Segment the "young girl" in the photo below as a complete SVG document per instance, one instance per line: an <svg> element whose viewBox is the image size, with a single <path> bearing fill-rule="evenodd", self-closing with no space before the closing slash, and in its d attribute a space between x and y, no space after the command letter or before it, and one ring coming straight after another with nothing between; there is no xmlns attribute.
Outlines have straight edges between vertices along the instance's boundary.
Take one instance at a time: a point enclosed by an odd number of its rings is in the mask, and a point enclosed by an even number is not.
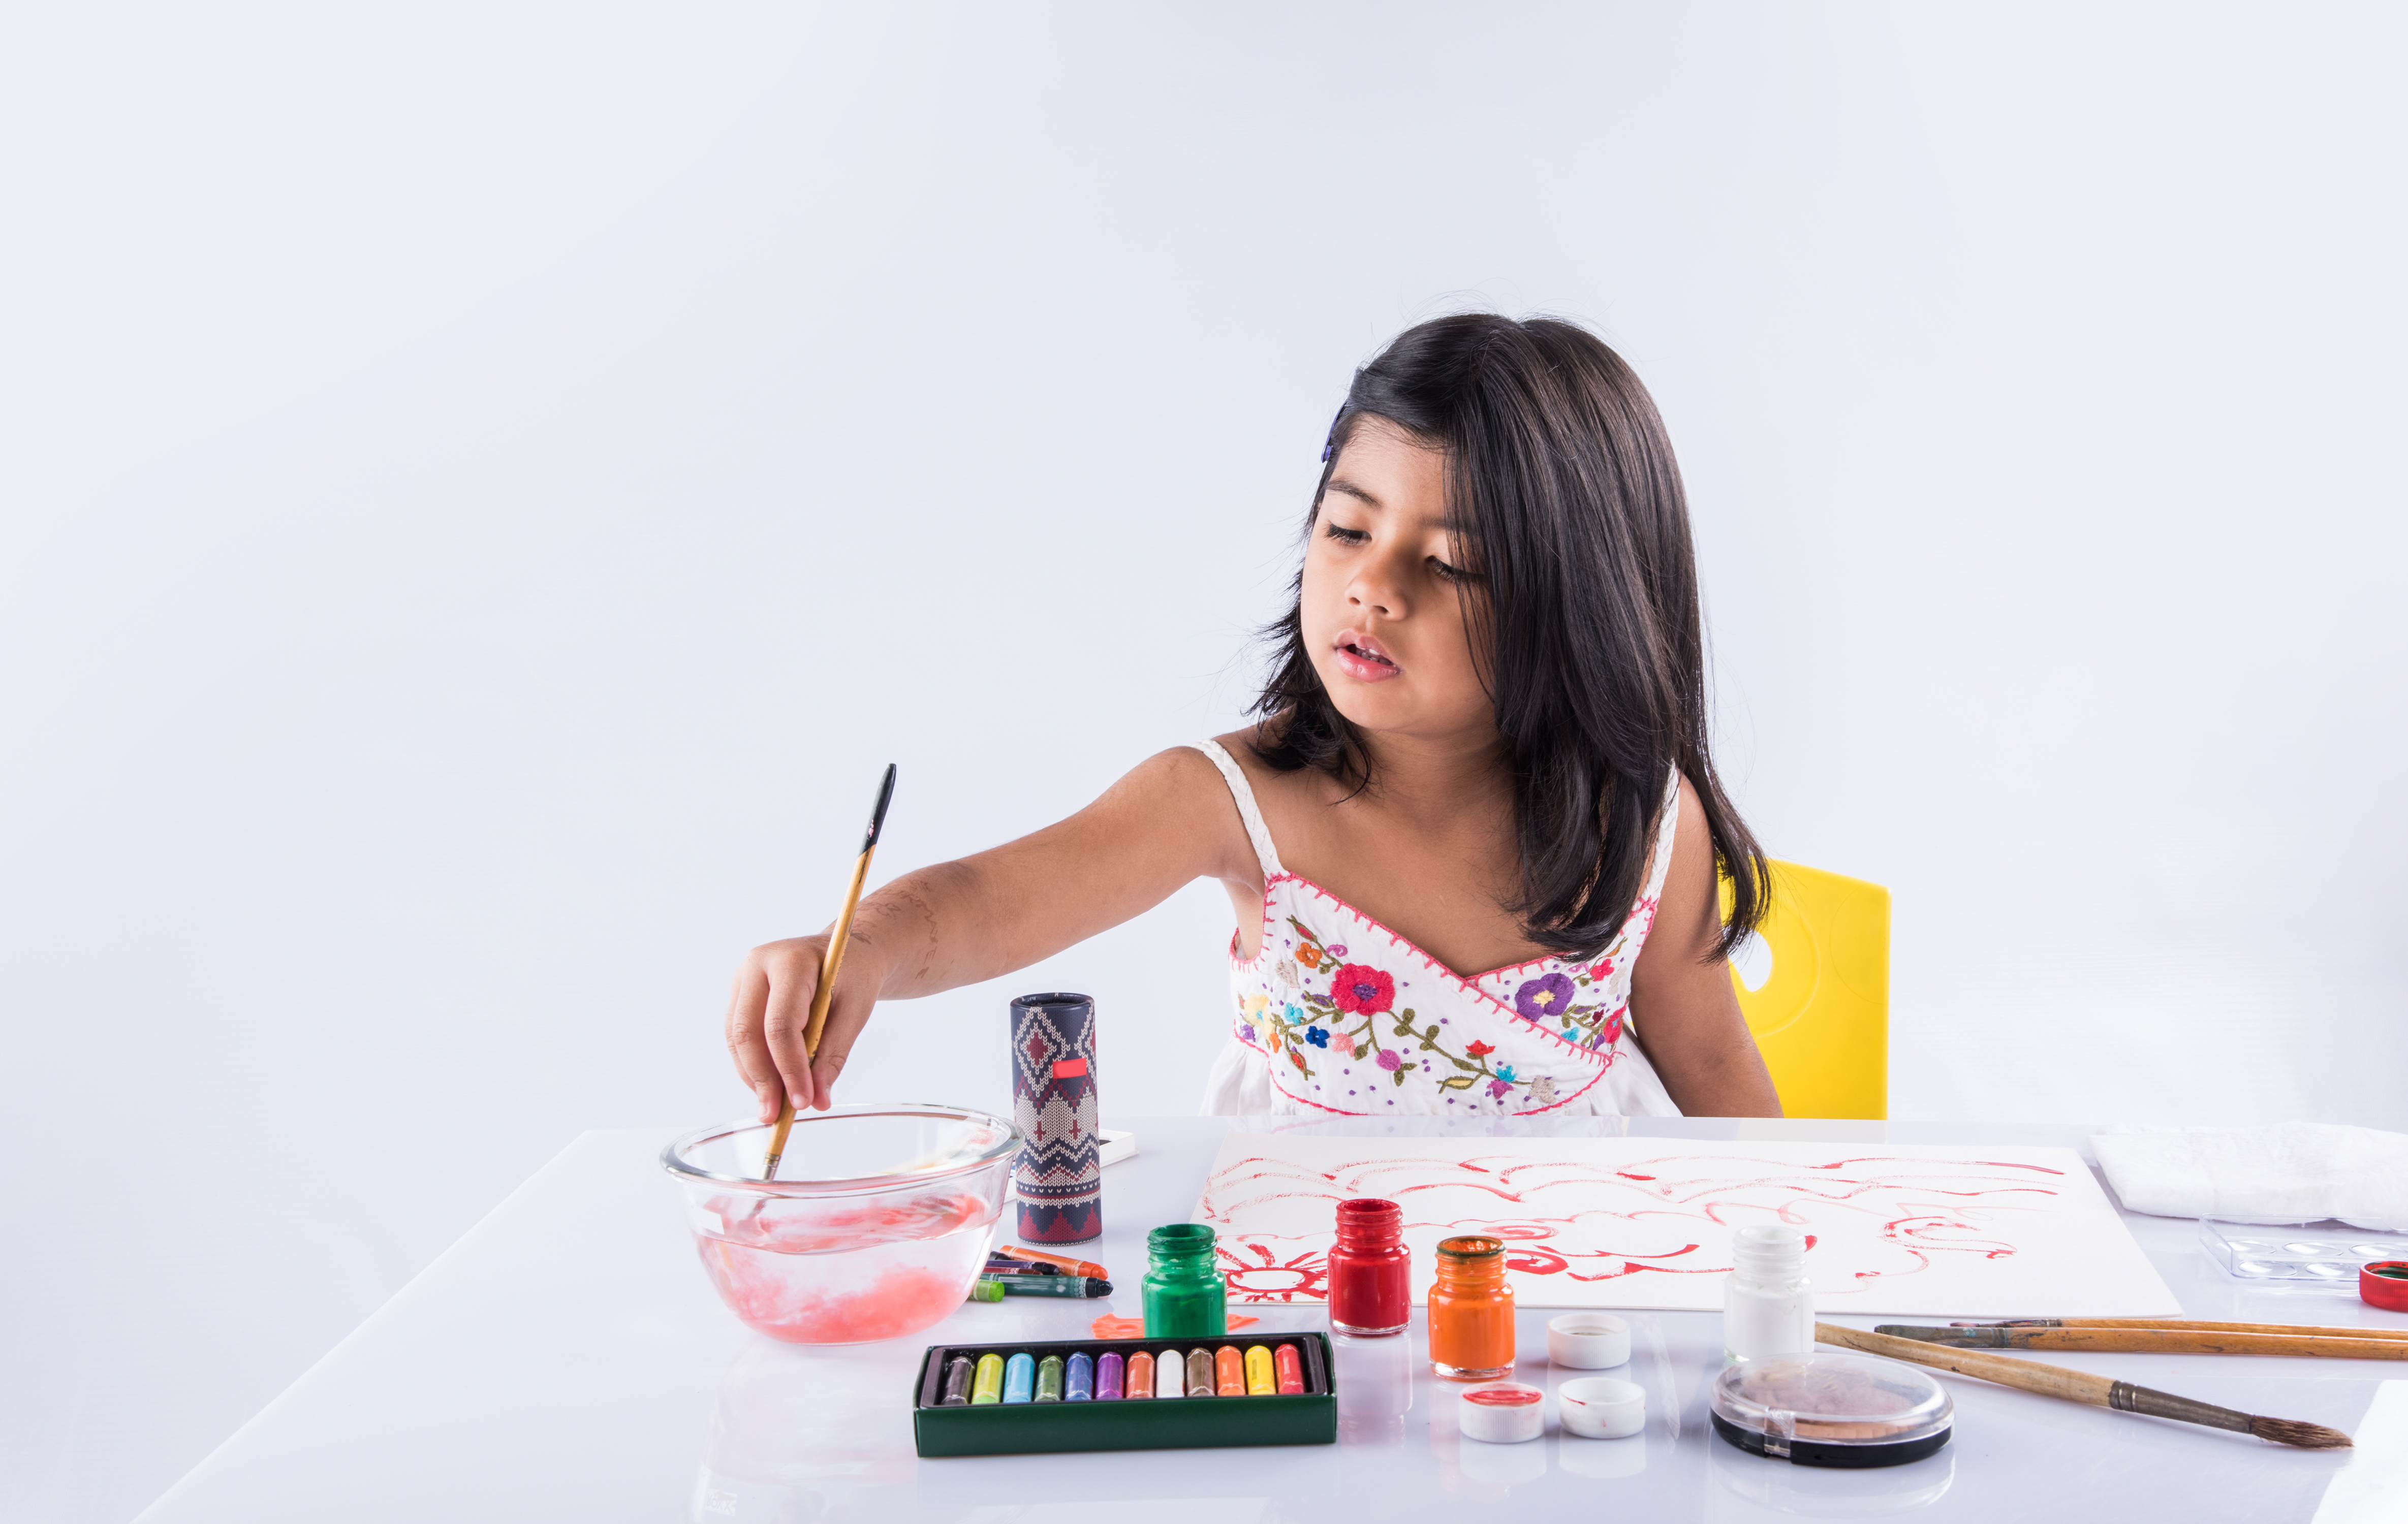
<svg viewBox="0 0 2408 1524"><path fill-rule="evenodd" d="M1293 608L1272 629L1279 659L1249 728L1148 759L1074 817L1007 846L902 876L861 904L815 1064L801 1047L826 936L796 938L754 949L736 976L726 1039L766 1120L784 1100L823 1109L878 1000L919 997L1015 971L1143 912L1199 876L1223 883L1233 904L1231 1035L1207 1083L1206 1113L1780 1115L1776 1095L1738 1009L1725 955L1763 913L1764 857L1721 789L1708 756L1700 618L1684 492L1663 425L1637 377L1596 337L1565 322L1469 314L1416 326L1359 371L1329 434ZM1733 915L1717 913L1717 867L1733 881Z"/></svg>

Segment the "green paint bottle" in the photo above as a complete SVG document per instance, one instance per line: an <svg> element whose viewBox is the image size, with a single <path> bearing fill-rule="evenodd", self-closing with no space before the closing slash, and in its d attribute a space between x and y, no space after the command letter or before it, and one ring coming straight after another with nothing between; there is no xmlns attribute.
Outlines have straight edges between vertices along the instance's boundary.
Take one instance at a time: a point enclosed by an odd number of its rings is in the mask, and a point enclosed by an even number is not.
<svg viewBox="0 0 2408 1524"><path fill-rule="evenodd" d="M1180 1223L1156 1228L1148 1234L1149 1266L1142 1284L1143 1320L1147 1339L1217 1337L1226 1334L1226 1288L1215 1263L1213 1229L1202 1224Z"/></svg>

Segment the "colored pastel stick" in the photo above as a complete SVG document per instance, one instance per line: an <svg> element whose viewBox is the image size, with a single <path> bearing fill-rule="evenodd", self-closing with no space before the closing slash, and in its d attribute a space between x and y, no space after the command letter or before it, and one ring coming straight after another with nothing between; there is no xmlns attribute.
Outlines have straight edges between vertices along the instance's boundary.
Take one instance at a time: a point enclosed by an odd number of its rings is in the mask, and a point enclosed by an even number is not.
<svg viewBox="0 0 2408 1524"><path fill-rule="evenodd" d="M1039 1362L1037 1369L1035 1402L1059 1402L1063 1400L1065 1378L1065 1363L1061 1356L1050 1355Z"/></svg>
<svg viewBox="0 0 2408 1524"><path fill-rule="evenodd" d="M1152 1400L1155 1395L1154 1358L1150 1352L1140 1351L1129 1356L1126 1362L1125 1395L1129 1400Z"/></svg>
<svg viewBox="0 0 2408 1524"><path fill-rule="evenodd" d="M1155 1396L1164 1399L1182 1398L1187 1394L1184 1383L1185 1366L1182 1357L1177 1350L1166 1350L1156 1360Z"/></svg>
<svg viewBox="0 0 2408 1524"><path fill-rule="evenodd" d="M1274 1360L1278 1394L1303 1394L1306 1389L1301 1372L1300 1358L1296 1346L1283 1344L1274 1351Z"/></svg>
<svg viewBox="0 0 2408 1524"><path fill-rule="evenodd" d="M1210 1396L1215 1393L1215 1368L1211 1352L1201 1347L1189 1352L1186 1359L1185 1381L1188 1396Z"/></svg>
<svg viewBox="0 0 2408 1524"><path fill-rule="evenodd" d="M1071 1402L1093 1400L1094 1360L1085 1352L1078 1352L1069 1357L1067 1366L1064 1400Z"/></svg>
<svg viewBox="0 0 2408 1524"><path fill-rule="evenodd" d="M945 1371L940 1405L967 1405L970 1399L970 1390L975 1363L967 1356L956 1356L949 1363Z"/></svg>
<svg viewBox="0 0 2408 1524"><path fill-rule="evenodd" d="M1022 1351L1011 1356L1006 1364L1002 1400L1005 1404L1027 1403L1032 1401L1036 1365L1033 1356Z"/></svg>
<svg viewBox="0 0 2408 1524"><path fill-rule="evenodd" d="M1096 1401L1117 1400L1122 1398L1125 1364L1123 1357L1118 1352L1107 1352L1096 1362L1094 1382L1094 1396Z"/></svg>
<svg viewBox="0 0 2408 1524"><path fill-rule="evenodd" d="M1214 1357L1217 1394L1226 1397L1239 1397L1248 1394L1243 1354L1236 1346L1224 1346Z"/></svg>
<svg viewBox="0 0 2408 1524"><path fill-rule="evenodd" d="M1000 1402L1005 1364L1001 1356L991 1352L982 1356L977 1362L971 1399L972 1405L993 1404Z"/></svg>
<svg viewBox="0 0 2408 1524"><path fill-rule="evenodd" d="M1278 1390L1272 1354L1267 1346L1255 1346L1247 1349L1243 1357L1247 1395L1273 1395Z"/></svg>

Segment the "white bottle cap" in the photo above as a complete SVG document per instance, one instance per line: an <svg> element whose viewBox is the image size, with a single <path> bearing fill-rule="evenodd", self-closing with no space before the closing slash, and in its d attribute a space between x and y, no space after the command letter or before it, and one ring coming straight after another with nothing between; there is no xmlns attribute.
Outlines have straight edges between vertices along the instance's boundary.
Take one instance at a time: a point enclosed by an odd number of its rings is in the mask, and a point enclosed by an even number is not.
<svg viewBox="0 0 2408 1524"><path fill-rule="evenodd" d="M1543 1392L1535 1387L1514 1383L1492 1383L1461 1392L1457 1403L1460 1430L1465 1438L1494 1444L1518 1443L1540 1438L1543 1431Z"/></svg>
<svg viewBox="0 0 2408 1524"><path fill-rule="evenodd" d="M1565 1431L1586 1438L1615 1439L1641 1434L1645 1425L1645 1389L1631 1381L1602 1377L1587 1377L1566 1382L1557 1390L1558 1411Z"/></svg>
<svg viewBox="0 0 2408 1524"><path fill-rule="evenodd" d="M1804 1277L1805 1235L1797 1228L1776 1225L1741 1227L1732 1236L1733 1268L1743 1279L1786 1281Z"/></svg>
<svg viewBox="0 0 2408 1524"><path fill-rule="evenodd" d="M1631 1354L1630 1329L1626 1320L1609 1314L1584 1312L1562 1315L1550 1320L1547 1327L1547 1344L1551 1362L1572 1369L1608 1369L1627 1363Z"/></svg>

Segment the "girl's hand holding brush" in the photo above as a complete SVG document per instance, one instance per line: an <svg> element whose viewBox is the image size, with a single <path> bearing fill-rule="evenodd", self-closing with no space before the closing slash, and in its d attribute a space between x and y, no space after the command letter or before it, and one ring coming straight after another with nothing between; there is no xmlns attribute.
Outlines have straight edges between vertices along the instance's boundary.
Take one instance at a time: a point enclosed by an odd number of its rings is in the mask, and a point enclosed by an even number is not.
<svg viewBox="0 0 2408 1524"><path fill-rule="evenodd" d="M815 1054L805 1042L831 937L828 933L771 943L753 950L737 973L726 1024L726 1042L742 1079L756 1098L762 1121L772 1121L790 1096L796 1111L829 1108L834 1084L881 994L886 970L866 913L855 925L836 979L824 1026Z"/></svg>
<svg viewBox="0 0 2408 1524"><path fill-rule="evenodd" d="M836 1029L840 1040L826 1041L837 995L849 992L845 980L847 960L868 872L895 790L897 769L887 765L835 921L822 937L796 939L756 951L738 971L728 1019L728 1041L741 1073L763 1104L763 1120L775 1120L775 1132L767 1147L763 1177L774 1180L796 1113L807 1107L829 1108L832 1085L883 978L872 982L849 1022ZM769 1094L773 1075L779 1094Z"/></svg>

